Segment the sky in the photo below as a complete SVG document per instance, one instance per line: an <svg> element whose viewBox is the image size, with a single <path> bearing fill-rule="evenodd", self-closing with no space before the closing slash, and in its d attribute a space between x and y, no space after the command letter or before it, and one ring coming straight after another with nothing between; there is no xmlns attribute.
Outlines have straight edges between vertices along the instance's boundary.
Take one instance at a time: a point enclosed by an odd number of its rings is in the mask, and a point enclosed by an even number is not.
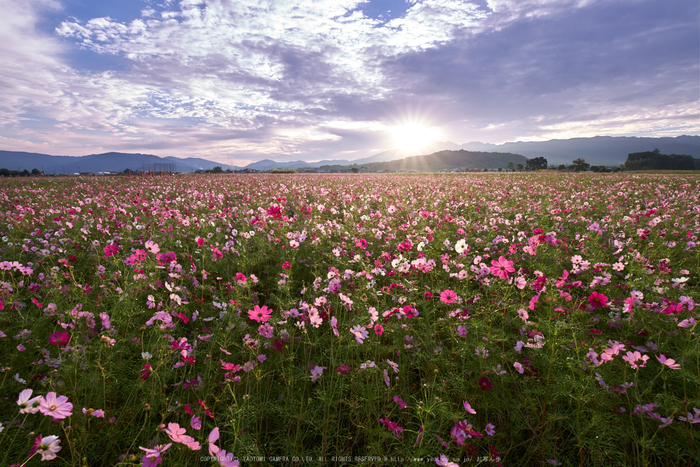
<svg viewBox="0 0 700 467"><path fill-rule="evenodd" d="M672 136L700 134L700 3L696 0L115 0L0 0L0 149L74 156L114 151L181 157L199 157L238 166L266 158L279 161L357 159L392 149L417 151L434 141L499 143L597 136Z"/></svg>

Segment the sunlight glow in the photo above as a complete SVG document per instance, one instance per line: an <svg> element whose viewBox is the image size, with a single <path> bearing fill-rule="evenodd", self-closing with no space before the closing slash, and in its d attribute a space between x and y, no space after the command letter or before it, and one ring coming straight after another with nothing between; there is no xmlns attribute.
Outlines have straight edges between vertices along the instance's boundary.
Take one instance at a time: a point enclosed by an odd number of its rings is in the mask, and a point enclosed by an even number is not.
<svg viewBox="0 0 700 467"><path fill-rule="evenodd" d="M409 123L397 126L389 129L394 142L395 148L405 151L413 151L418 150L435 141L439 140L441 133L437 128L431 127L416 123Z"/></svg>

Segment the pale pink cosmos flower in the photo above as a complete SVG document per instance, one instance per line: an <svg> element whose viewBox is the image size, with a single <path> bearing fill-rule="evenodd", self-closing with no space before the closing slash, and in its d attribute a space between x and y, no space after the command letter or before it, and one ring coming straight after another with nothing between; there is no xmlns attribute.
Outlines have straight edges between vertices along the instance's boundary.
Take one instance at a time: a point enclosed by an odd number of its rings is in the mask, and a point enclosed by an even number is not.
<svg viewBox="0 0 700 467"><path fill-rule="evenodd" d="M41 460L44 461L51 460L56 458L57 454L61 449L60 443L60 439L54 435L49 435L51 436L42 437L37 449L41 456Z"/></svg>
<svg viewBox="0 0 700 467"><path fill-rule="evenodd" d="M696 324L696 320L693 318L688 318L690 319L686 319L678 323L678 327L680 327L687 328L692 327Z"/></svg>
<svg viewBox="0 0 700 467"><path fill-rule="evenodd" d="M518 362L515 362L513 365L518 373L522 374L524 373L524 369L522 364Z"/></svg>
<svg viewBox="0 0 700 467"><path fill-rule="evenodd" d="M21 391L17 400L17 404L20 408L20 414L36 414L39 410L39 403L43 396L38 396L31 398L33 391L32 389L26 389Z"/></svg>
<svg viewBox="0 0 700 467"><path fill-rule="evenodd" d="M500 256L498 260L492 260L492 266L489 268L491 273L496 276L503 279L508 279L508 274L515 272L515 270L513 267L513 262L508 260L504 257Z"/></svg>
<svg viewBox="0 0 700 467"><path fill-rule="evenodd" d="M185 435L186 429L181 427L176 423L169 423L165 431L168 435L172 441L179 443L183 443L183 436L190 437Z"/></svg>
<svg viewBox="0 0 700 467"><path fill-rule="evenodd" d="M339 332L337 328L338 321L337 320L335 316L333 316L332 318L331 316L330 324L332 328L334 334L337 338L339 336Z"/></svg>
<svg viewBox="0 0 700 467"><path fill-rule="evenodd" d="M216 456L217 460L222 467L239 467L240 464L238 460L233 460L233 453L228 453L224 450L220 450Z"/></svg>
<svg viewBox="0 0 700 467"><path fill-rule="evenodd" d="M39 404L39 410L43 415L52 417L54 421L59 421L71 416L73 407L72 403L68 402L68 398L65 396L59 396L54 392L49 392L45 397L40 399Z"/></svg>
<svg viewBox="0 0 700 467"><path fill-rule="evenodd" d="M215 457L220 450L220 448L214 444L219 438L219 428L215 427L210 433L208 437L208 447L210 456Z"/></svg>
<svg viewBox="0 0 700 467"><path fill-rule="evenodd" d="M665 355L661 354L661 355L656 357L662 365L664 365L670 368L671 369L681 369L680 364L676 363L674 359L667 359Z"/></svg>
<svg viewBox="0 0 700 467"><path fill-rule="evenodd" d="M314 368L310 370L311 374L311 381L314 382L322 375L323 371L327 367L315 366Z"/></svg>
<svg viewBox="0 0 700 467"><path fill-rule="evenodd" d="M522 308L518 310L518 312L519 318L524 321L526 321L529 319L529 315L528 311Z"/></svg>
<svg viewBox="0 0 700 467"><path fill-rule="evenodd" d="M363 344L363 340L367 338L368 337L368 333L364 326L360 325L355 325L354 327L350 329L350 332L355 336L356 340L359 344Z"/></svg>
<svg viewBox="0 0 700 467"><path fill-rule="evenodd" d="M200 417L193 415L191 419L191 427L196 430L200 430L202 425Z"/></svg>
<svg viewBox="0 0 700 467"><path fill-rule="evenodd" d="M176 423L169 423L168 427L165 431L171 439L172 441L180 443L185 445L192 450L201 450L201 445L191 437L185 434L187 429L181 427Z"/></svg>
<svg viewBox="0 0 700 467"><path fill-rule="evenodd" d="M151 240L147 240L145 244L146 249L149 250L150 253L154 254L158 254L160 251L159 245L155 243Z"/></svg>
<svg viewBox="0 0 700 467"><path fill-rule="evenodd" d="M643 357L639 351L632 352L628 351L626 355L621 358L626 361L627 361L634 370L640 367L645 367L646 361L650 358L646 355L643 355ZM642 365L637 365L636 362L640 360L642 361Z"/></svg>

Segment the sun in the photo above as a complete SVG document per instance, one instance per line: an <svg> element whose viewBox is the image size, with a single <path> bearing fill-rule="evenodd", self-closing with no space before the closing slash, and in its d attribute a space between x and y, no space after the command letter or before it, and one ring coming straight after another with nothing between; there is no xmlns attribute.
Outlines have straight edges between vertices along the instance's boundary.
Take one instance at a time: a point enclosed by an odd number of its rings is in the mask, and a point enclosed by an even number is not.
<svg viewBox="0 0 700 467"><path fill-rule="evenodd" d="M436 128L417 123L406 123L390 128L389 131L394 142L394 147L403 151L414 151L419 150L431 143L438 140L440 136L440 131Z"/></svg>

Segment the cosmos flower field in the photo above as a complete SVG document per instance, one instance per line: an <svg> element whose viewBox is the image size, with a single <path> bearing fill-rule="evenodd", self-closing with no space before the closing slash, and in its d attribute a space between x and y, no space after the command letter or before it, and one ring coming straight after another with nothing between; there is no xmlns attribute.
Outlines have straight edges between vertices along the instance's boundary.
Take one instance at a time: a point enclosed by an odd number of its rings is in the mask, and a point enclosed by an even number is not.
<svg viewBox="0 0 700 467"><path fill-rule="evenodd" d="M700 465L700 275L700 189L698 176L666 175L528 173L524 174L180 176L0 179L0 459L3 465L410 465Z"/></svg>

